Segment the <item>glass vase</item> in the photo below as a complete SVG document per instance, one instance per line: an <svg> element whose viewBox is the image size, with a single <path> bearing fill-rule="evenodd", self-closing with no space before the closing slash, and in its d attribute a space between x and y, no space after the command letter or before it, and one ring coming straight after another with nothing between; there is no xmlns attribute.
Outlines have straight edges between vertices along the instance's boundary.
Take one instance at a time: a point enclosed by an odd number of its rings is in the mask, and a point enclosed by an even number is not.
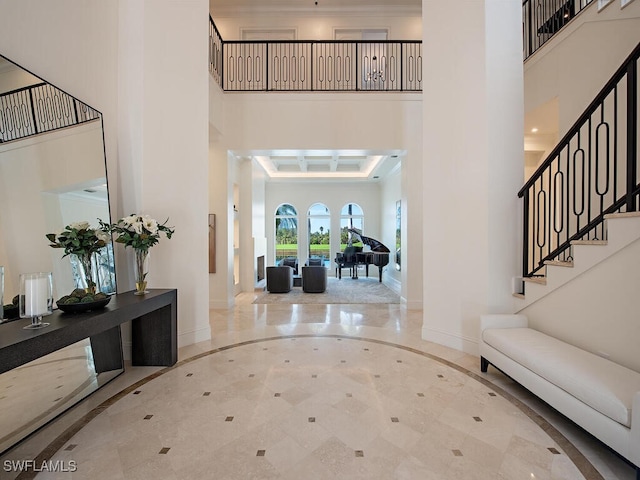
<svg viewBox="0 0 640 480"><path fill-rule="evenodd" d="M149 254L148 250L143 250L137 249L134 250L135 254L135 266L134 273L136 289L134 293L136 295L143 295L148 293L147 286L148 262L148 258Z"/></svg>
<svg viewBox="0 0 640 480"><path fill-rule="evenodd" d="M93 254L85 254L83 255L77 255L79 261L82 267L85 283L86 285L85 290L88 294L93 295L96 293L96 284L93 278L93 273L92 260Z"/></svg>

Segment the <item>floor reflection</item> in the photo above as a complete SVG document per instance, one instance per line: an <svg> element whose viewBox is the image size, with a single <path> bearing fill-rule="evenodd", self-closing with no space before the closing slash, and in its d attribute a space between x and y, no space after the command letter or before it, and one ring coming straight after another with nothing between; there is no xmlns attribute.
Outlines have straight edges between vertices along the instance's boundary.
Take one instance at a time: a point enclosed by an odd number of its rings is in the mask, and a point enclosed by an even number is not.
<svg viewBox="0 0 640 480"><path fill-rule="evenodd" d="M90 341L86 339L0 375L0 410L4 413L0 417L0 453L5 451L119 374L123 370L96 373Z"/></svg>

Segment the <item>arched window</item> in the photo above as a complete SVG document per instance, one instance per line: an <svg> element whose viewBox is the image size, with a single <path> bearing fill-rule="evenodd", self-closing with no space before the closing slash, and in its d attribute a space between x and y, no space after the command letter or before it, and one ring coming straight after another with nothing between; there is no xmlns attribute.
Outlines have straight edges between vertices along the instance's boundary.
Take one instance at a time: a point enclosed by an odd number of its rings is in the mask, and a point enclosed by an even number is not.
<svg viewBox="0 0 640 480"><path fill-rule="evenodd" d="M276 209L275 216L275 260L278 265L284 258L295 258L297 261L298 253L298 221L296 208L289 204L282 204Z"/></svg>
<svg viewBox="0 0 640 480"><path fill-rule="evenodd" d="M341 210L340 229L340 236L341 252L353 240L352 235L349 231L349 229L356 229L363 233L364 215L362 208L358 205L353 203L345 204ZM357 241L353 241L353 245L363 246L359 239Z"/></svg>
<svg viewBox="0 0 640 480"><path fill-rule="evenodd" d="M320 262L321 266L329 263L331 258L330 253L330 212L327 206L320 203L316 203L311 206L308 211L308 227L309 249L308 253L309 263L311 265L313 261Z"/></svg>

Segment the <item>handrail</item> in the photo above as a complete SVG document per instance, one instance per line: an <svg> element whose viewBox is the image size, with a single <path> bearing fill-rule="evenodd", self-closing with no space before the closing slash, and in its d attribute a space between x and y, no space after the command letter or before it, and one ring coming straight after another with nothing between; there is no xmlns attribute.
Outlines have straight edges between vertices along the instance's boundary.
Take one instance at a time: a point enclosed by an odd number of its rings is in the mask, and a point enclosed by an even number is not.
<svg viewBox="0 0 640 480"><path fill-rule="evenodd" d="M594 0L523 0L522 4L523 32L523 57L525 60L534 53L579 13L592 3Z"/></svg>
<svg viewBox="0 0 640 480"><path fill-rule="evenodd" d="M0 143L3 143L91 121L100 117L100 113L87 105L48 83L43 82L0 94Z"/></svg>
<svg viewBox="0 0 640 480"><path fill-rule="evenodd" d="M638 60L640 56L640 43L628 57L518 193L523 200L524 215L523 260L523 276L534 276L543 267L546 260L571 260L571 241L579 239L605 239L607 234L604 224L604 216L609 213L637 211L640 192L637 145L638 129Z"/></svg>
<svg viewBox="0 0 640 480"><path fill-rule="evenodd" d="M210 16L210 49L209 68L216 81L224 91L246 92L251 91L312 91L317 92L358 91L420 92L422 87L422 42L418 40L391 41L387 40L356 41L340 40L270 40L258 41L236 40L226 41L222 39L214 22Z"/></svg>

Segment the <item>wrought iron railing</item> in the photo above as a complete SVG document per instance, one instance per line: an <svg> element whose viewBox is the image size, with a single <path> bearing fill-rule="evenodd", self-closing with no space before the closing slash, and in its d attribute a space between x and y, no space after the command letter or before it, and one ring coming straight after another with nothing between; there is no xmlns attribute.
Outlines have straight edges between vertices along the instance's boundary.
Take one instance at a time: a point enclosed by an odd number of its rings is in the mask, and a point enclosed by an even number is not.
<svg viewBox="0 0 640 480"><path fill-rule="evenodd" d="M520 191L517 196L523 198L524 216L523 275L537 276L547 260L572 260L571 240L606 240L607 234L603 218L608 213L637 211L640 192L640 181L638 177L638 104L640 43L630 55Z"/></svg>
<svg viewBox="0 0 640 480"><path fill-rule="evenodd" d="M316 92L359 91L421 92L422 87L422 41L348 41L331 40L321 41L223 41L212 19L210 17L210 71L224 91L312 91Z"/></svg>
<svg viewBox="0 0 640 480"><path fill-rule="evenodd" d="M14 140L75 125L96 119L100 117L100 113L66 93L47 83L41 83L8 92L0 95L0 143Z"/></svg>
<svg viewBox="0 0 640 480"><path fill-rule="evenodd" d="M528 58L574 17L595 0L523 0L522 4L523 14L523 53L524 59Z"/></svg>
<svg viewBox="0 0 640 480"><path fill-rule="evenodd" d="M209 70L215 81L222 86L223 68L222 56L223 44L222 38L210 15L209 30Z"/></svg>

